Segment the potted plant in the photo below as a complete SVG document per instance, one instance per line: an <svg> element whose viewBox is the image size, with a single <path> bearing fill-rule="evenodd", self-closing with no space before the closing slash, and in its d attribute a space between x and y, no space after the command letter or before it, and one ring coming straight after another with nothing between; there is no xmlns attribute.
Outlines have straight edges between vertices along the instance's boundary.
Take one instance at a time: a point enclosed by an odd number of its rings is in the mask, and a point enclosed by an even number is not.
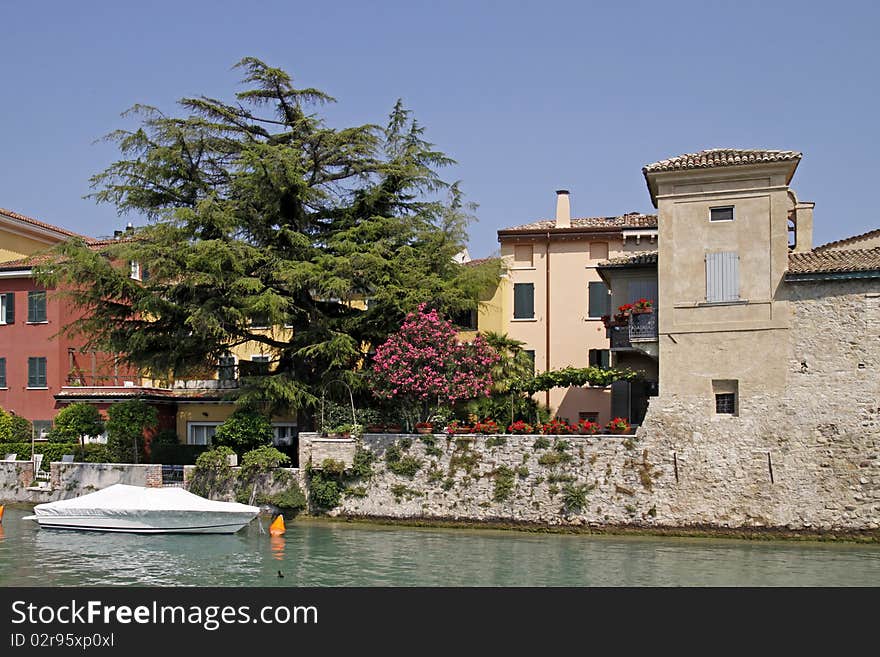
<svg viewBox="0 0 880 657"><path fill-rule="evenodd" d="M508 433L513 434L521 435L530 434L534 433L535 429L532 425L527 423L522 420L518 420L512 424L508 428Z"/></svg>
<svg viewBox="0 0 880 657"><path fill-rule="evenodd" d="M583 435L593 435L599 432L601 426L596 422L585 419L578 421L576 426L578 434Z"/></svg>
<svg viewBox="0 0 880 657"><path fill-rule="evenodd" d="M614 417L606 426L607 431L612 434L625 434L629 433L631 426L626 419L619 417Z"/></svg>
<svg viewBox="0 0 880 657"><path fill-rule="evenodd" d="M367 433L383 433L385 430L385 424L381 423L371 424L367 425L366 430Z"/></svg>
<svg viewBox="0 0 880 657"><path fill-rule="evenodd" d="M633 303L632 306L631 313L636 314L648 313L652 313L654 309L654 304L653 300L649 300L645 298L641 298Z"/></svg>
<svg viewBox="0 0 880 657"><path fill-rule="evenodd" d="M546 423L542 427L542 433L549 435L567 435L571 433L571 428L568 423L562 420L554 418L554 419Z"/></svg>
<svg viewBox="0 0 880 657"><path fill-rule="evenodd" d="M398 423L390 423L385 425L385 432L390 433L397 434L402 433L403 427Z"/></svg>
<svg viewBox="0 0 880 657"><path fill-rule="evenodd" d="M482 421L475 424L472 432L487 435L498 434L500 427L494 420L487 418Z"/></svg>
<svg viewBox="0 0 880 657"><path fill-rule="evenodd" d="M431 434L433 431L433 426L431 422L419 422L415 424L416 433L421 434Z"/></svg>
<svg viewBox="0 0 880 657"><path fill-rule="evenodd" d="M464 424L460 424L458 420L454 420L448 424L446 428L446 433L450 435L454 435L469 434L473 432L473 428L469 425Z"/></svg>
<svg viewBox="0 0 880 657"><path fill-rule="evenodd" d="M351 437L352 425L348 424L343 424L335 428L332 433L334 437L346 438Z"/></svg>

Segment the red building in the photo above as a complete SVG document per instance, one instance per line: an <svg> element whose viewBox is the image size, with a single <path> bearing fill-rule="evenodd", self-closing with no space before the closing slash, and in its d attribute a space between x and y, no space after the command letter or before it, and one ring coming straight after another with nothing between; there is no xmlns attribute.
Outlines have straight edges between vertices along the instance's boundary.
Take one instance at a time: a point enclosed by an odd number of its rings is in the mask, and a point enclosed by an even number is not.
<svg viewBox="0 0 880 657"><path fill-rule="evenodd" d="M60 406L54 397L65 386L138 386L140 382L136 372L118 364L112 355L86 351L84 337L66 335L62 330L75 322L79 314L69 301L55 291L42 288L33 278L32 267L39 258L35 254L75 234L69 231L5 210L0 210L0 407L32 421L38 433L49 427ZM83 237L96 249L107 243Z"/></svg>

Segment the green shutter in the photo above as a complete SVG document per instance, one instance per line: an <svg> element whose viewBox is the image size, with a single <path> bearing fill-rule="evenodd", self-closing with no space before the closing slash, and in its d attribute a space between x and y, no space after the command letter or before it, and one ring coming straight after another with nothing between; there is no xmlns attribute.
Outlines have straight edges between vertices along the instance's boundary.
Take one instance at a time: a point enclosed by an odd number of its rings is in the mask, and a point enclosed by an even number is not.
<svg viewBox="0 0 880 657"><path fill-rule="evenodd" d="M597 318L610 314L610 297L606 284L602 282L590 282L588 289L588 297L589 317Z"/></svg>
<svg viewBox="0 0 880 657"><path fill-rule="evenodd" d="M6 323L11 324L15 322L15 295L13 292L5 293L6 301Z"/></svg>
<svg viewBox="0 0 880 657"><path fill-rule="evenodd" d="M34 323L45 322L47 318L46 315L46 291L30 291L28 294L28 322Z"/></svg>
<svg viewBox="0 0 880 657"><path fill-rule="evenodd" d="M0 388L7 388L6 373L6 358L0 358Z"/></svg>
<svg viewBox="0 0 880 657"><path fill-rule="evenodd" d="M46 366L46 357L30 357L28 360L28 387L35 388L47 387Z"/></svg>
<svg viewBox="0 0 880 657"><path fill-rule="evenodd" d="M530 283L516 283L514 286L514 319L530 319L534 318L534 284Z"/></svg>

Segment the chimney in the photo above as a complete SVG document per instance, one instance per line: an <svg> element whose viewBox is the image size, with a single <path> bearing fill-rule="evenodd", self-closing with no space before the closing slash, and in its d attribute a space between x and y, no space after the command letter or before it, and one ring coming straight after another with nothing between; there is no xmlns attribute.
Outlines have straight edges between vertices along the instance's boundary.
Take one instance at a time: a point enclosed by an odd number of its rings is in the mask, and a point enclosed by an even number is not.
<svg viewBox="0 0 880 657"><path fill-rule="evenodd" d="M133 232L134 228L132 223L130 222L129 221L125 229L126 234L127 233Z"/></svg>
<svg viewBox="0 0 880 657"><path fill-rule="evenodd" d="M795 207L795 243L793 252L798 253L809 252L812 248L813 224L813 211L815 206L814 202L799 201Z"/></svg>
<svg viewBox="0 0 880 657"><path fill-rule="evenodd" d="M557 197L555 221L555 228L571 228L570 206L569 191L567 190L556 190Z"/></svg>

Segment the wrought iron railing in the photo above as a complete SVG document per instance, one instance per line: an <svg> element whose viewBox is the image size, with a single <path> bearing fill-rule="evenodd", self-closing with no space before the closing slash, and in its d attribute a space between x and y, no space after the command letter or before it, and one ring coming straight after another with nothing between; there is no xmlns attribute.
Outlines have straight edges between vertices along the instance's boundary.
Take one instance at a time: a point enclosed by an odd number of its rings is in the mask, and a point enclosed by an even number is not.
<svg viewBox="0 0 880 657"><path fill-rule="evenodd" d="M649 313L635 313L630 316L629 321L629 337L631 341L650 341L657 340L658 336L658 331L657 314L653 312Z"/></svg>
<svg viewBox="0 0 880 657"><path fill-rule="evenodd" d="M632 343L654 341L658 339L657 313L636 313L629 315L628 324L608 326L608 334L611 349L625 349L632 348Z"/></svg>

